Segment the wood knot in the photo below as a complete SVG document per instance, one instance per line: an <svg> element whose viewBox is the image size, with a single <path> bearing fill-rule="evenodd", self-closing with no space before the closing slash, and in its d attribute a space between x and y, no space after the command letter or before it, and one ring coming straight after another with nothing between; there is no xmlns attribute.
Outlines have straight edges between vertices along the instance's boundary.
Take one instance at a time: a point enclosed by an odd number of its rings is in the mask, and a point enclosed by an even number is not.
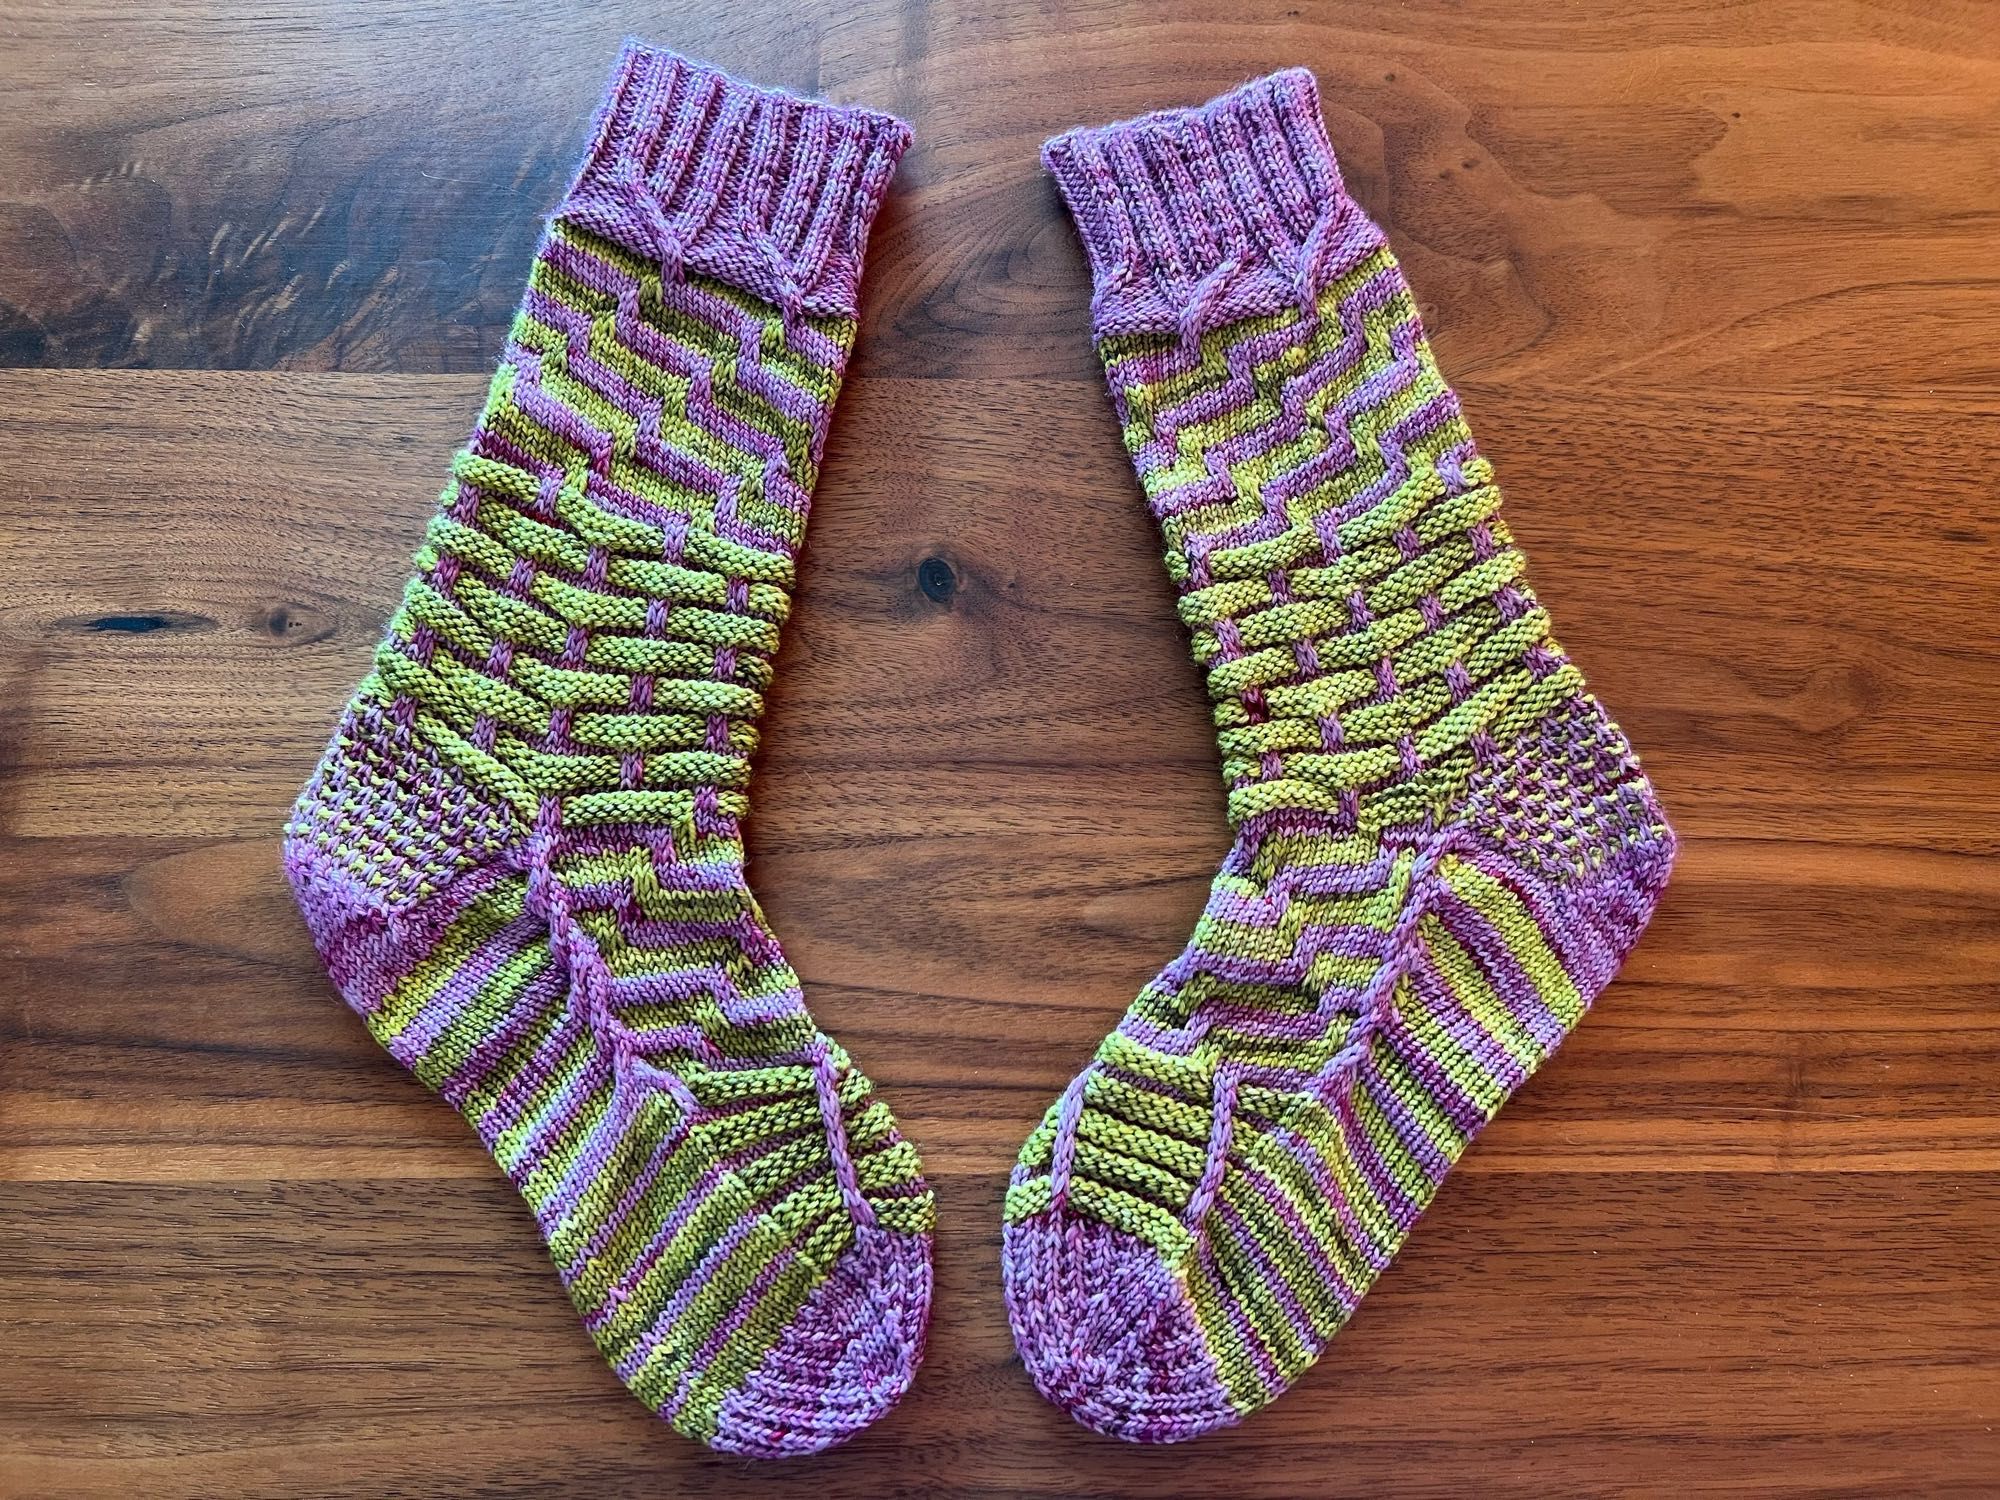
<svg viewBox="0 0 2000 1500"><path fill-rule="evenodd" d="M931 556L922 560L917 569L917 584L925 597L938 604L948 604L958 590L958 578L950 565L943 557Z"/></svg>

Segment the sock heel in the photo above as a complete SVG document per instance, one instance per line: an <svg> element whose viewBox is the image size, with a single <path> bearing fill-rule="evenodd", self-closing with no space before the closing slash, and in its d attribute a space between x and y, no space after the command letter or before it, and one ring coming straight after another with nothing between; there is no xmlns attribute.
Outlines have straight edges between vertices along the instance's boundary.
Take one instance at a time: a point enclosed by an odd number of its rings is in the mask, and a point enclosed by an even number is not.
<svg viewBox="0 0 2000 1500"><path fill-rule="evenodd" d="M393 709L362 695L346 710L327 751L292 810L284 835L285 871L317 949L343 999L364 1018L373 1014L476 899L510 878L520 881L524 901L527 827L513 810L470 784Z"/></svg>
<svg viewBox="0 0 2000 1500"><path fill-rule="evenodd" d="M1532 893L1540 927L1558 941L1569 940L1574 948L1571 972L1587 1004L1610 980L1645 928L1670 876L1678 845L1662 808L1625 735L1595 698L1585 693L1563 703L1484 762L1473 776L1459 819L1474 844L1514 867L1523 893Z"/></svg>

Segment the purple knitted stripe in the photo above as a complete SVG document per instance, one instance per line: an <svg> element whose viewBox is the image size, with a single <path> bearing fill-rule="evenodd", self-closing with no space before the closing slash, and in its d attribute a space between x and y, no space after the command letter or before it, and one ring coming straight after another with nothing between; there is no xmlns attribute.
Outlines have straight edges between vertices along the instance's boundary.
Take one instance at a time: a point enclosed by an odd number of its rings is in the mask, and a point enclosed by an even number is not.
<svg viewBox="0 0 2000 1500"><path fill-rule="evenodd" d="M1196 1249L1190 1275L1207 1281L1211 1288L1211 1302L1221 1309L1229 1340L1246 1360L1265 1389L1275 1389L1282 1383L1270 1344L1251 1321L1246 1305L1248 1298L1225 1279L1216 1239L1206 1233Z"/></svg>
<svg viewBox="0 0 2000 1500"><path fill-rule="evenodd" d="M637 1343L614 1367L621 1380L629 1383L654 1352L665 1344L685 1318L693 1301L704 1291L720 1269L759 1225L756 1215L744 1214L736 1220L705 1254L693 1274L682 1281L657 1318L653 1320Z"/></svg>
<svg viewBox="0 0 2000 1500"><path fill-rule="evenodd" d="M613 1077L611 1094L597 1120L575 1151L570 1164L536 1211L550 1237L584 1206L585 1197L597 1173L622 1149L624 1139L640 1114L646 1099L642 1090L631 1086L624 1077ZM676 1138L680 1132L671 1128L665 1138Z"/></svg>
<svg viewBox="0 0 2000 1500"><path fill-rule="evenodd" d="M1456 990L1446 982L1433 965L1427 961L1413 965L1409 978L1423 1004L1424 1014L1435 1024L1442 1026L1488 1078L1509 1094L1525 1081L1531 1071L1466 1008Z"/></svg>
<svg viewBox="0 0 2000 1500"><path fill-rule="evenodd" d="M1252 1122L1274 1139L1303 1170L1326 1199L1345 1235L1349 1246L1377 1272L1389 1264L1393 1251L1379 1244L1375 1235L1362 1220L1346 1190L1333 1175L1320 1151L1300 1133L1281 1123L1253 1118Z"/></svg>
<svg viewBox="0 0 2000 1500"><path fill-rule="evenodd" d="M1265 1203L1274 1215L1285 1225L1300 1253L1308 1260L1326 1288L1348 1309L1358 1304L1361 1294L1328 1256L1317 1235L1267 1172L1246 1158L1237 1163L1242 1179Z"/></svg>
<svg viewBox="0 0 2000 1500"><path fill-rule="evenodd" d="M632 1212L653 1186L687 1137L691 1122L684 1116L660 1136L641 1171L636 1175L598 1226L563 1269L564 1279L572 1284L579 1278L590 1261L600 1255L622 1231Z"/></svg>
<svg viewBox="0 0 2000 1500"><path fill-rule="evenodd" d="M475 1047L462 1064L440 1086L439 1094L455 1107L464 1107L471 1095L484 1088L496 1069L511 1055L529 1033L549 1020L552 1008L567 986L567 976L553 965L535 979L500 1022Z"/></svg>
<svg viewBox="0 0 2000 1500"><path fill-rule="evenodd" d="M607 1049L592 1046L584 1063L526 1119L521 1146L510 1168L510 1174L518 1183L535 1174L558 1144L583 1117L592 1100L614 1082L614 1062Z"/></svg>
<svg viewBox="0 0 2000 1500"><path fill-rule="evenodd" d="M423 1058L440 1036L457 1020L465 1008L499 969L519 956L544 938L539 924L525 917L508 924L479 950L469 962L451 975L389 1044L390 1054L409 1067Z"/></svg>
<svg viewBox="0 0 2000 1500"><path fill-rule="evenodd" d="M1502 937L1476 908L1447 891L1438 900L1437 909L1442 920L1462 945L1506 1007L1544 1052L1552 1051L1566 1033L1566 1026L1550 1009L1532 979L1525 972Z"/></svg>
<svg viewBox="0 0 2000 1500"><path fill-rule="evenodd" d="M1279 1305L1288 1329L1300 1345L1309 1347L1317 1341L1315 1321L1299 1300L1290 1283L1235 1205L1224 1201L1217 1204L1214 1211L1216 1225L1221 1234L1235 1243L1241 1256L1256 1266L1264 1285ZM1294 1224L1297 1216L1289 1216Z"/></svg>

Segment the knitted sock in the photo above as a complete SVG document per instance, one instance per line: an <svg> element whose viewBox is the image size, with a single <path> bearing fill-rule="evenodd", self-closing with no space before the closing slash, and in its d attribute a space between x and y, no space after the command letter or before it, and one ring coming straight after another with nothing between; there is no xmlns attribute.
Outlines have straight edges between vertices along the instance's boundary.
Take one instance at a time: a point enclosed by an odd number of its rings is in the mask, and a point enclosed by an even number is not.
<svg viewBox="0 0 2000 1500"><path fill-rule="evenodd" d="M286 829L286 869L333 982L388 1051L463 1114L528 1203L586 1327L623 1382L679 1431L724 1450L773 1456L826 1448L878 1417L908 1388L921 1353L931 1290L932 1199L912 1150L841 1048L819 1030L744 878L745 785L830 413L853 340L864 240L909 132L892 117L764 91L666 53L627 45L571 191L552 218L476 431L457 459L399 611Z"/></svg>
<svg viewBox="0 0 2000 1500"><path fill-rule="evenodd" d="M1236 836L1189 946L1151 983L1025 1145L1007 1198L1004 1270L1015 1339L1040 1390L1088 1426L1133 1441L1175 1441L1235 1421L1279 1394L1314 1361L1397 1250L1468 1141L1567 1034L1639 936L1667 879L1674 839L1629 746L1554 641L1498 510L1500 494L1429 351L1412 296L1380 232L1343 191L1310 74L1295 70L1252 83L1204 107L1061 136L1044 150L1091 256L1096 334L1118 416L1157 520L1214 707Z"/></svg>

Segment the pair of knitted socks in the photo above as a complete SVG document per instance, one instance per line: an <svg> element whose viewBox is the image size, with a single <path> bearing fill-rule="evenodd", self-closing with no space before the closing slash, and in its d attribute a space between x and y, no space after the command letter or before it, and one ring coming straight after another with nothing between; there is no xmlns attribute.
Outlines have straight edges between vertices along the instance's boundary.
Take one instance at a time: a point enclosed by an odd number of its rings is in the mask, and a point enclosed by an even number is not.
<svg viewBox="0 0 2000 1500"><path fill-rule="evenodd" d="M670 54L632 44L621 57L576 180L552 216L478 426L457 459L400 608L286 830L286 869L333 982L389 1052L465 1116L527 1202L589 1333L632 1392L684 1434L730 1452L775 1456L829 1447L883 1414L912 1382L930 1309L933 1201L913 1150L842 1047L819 1030L746 882L741 827L752 755L833 403L855 335L865 238L910 133L897 119L756 88ZM1667 878L1674 840L1629 747L1556 644L1384 236L1344 191L1306 72L1257 80L1207 106L1059 136L1045 151L1090 252L1098 345L1212 699L1236 837L1188 948L1161 971L1026 1142L1006 1200L1005 1292L1021 1355L1040 1390L1091 1427L1136 1441L1174 1441L1240 1419L1310 1366L1399 1245L1472 1135L1567 1034L1638 936Z"/></svg>

